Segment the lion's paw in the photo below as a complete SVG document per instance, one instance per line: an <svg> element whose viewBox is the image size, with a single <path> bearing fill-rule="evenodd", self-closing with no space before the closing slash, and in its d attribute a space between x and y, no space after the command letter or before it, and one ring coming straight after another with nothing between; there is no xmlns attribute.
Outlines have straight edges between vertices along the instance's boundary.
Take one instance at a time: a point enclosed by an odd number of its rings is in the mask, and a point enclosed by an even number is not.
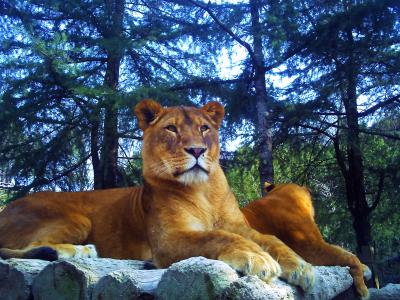
<svg viewBox="0 0 400 300"><path fill-rule="evenodd" d="M67 245L59 246L55 249L57 249L58 257L62 259L75 258L97 258L98 256L97 251L95 246L91 244L87 244L89 245Z"/></svg>
<svg viewBox="0 0 400 300"><path fill-rule="evenodd" d="M253 275L257 276L264 281L268 282L276 277L280 276L281 272L281 268L279 264L267 253L261 251L257 252L245 250L235 250L230 252L227 251L219 256L218 259L225 262L233 268L242 273L246 275Z"/></svg>
<svg viewBox="0 0 400 300"><path fill-rule="evenodd" d="M88 245L79 245L75 246L76 248L76 252L75 257L80 258L97 258L98 256L97 251L95 246L91 244L86 244Z"/></svg>
<svg viewBox="0 0 400 300"><path fill-rule="evenodd" d="M291 284L296 285L302 288L302 290L306 292L312 289L314 285L315 281L315 277L314 270L311 264L308 263L299 257L290 257L288 258L279 260L279 264L280 263L283 270L281 277Z"/></svg>

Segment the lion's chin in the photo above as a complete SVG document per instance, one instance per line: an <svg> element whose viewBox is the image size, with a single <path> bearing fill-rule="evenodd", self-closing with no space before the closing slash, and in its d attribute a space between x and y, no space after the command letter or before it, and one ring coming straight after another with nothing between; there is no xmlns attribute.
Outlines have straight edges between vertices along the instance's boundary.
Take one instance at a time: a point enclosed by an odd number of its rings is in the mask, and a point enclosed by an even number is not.
<svg viewBox="0 0 400 300"><path fill-rule="evenodd" d="M208 180L208 174L203 170L199 168L195 168L176 177L177 181L186 185L190 185L204 183Z"/></svg>

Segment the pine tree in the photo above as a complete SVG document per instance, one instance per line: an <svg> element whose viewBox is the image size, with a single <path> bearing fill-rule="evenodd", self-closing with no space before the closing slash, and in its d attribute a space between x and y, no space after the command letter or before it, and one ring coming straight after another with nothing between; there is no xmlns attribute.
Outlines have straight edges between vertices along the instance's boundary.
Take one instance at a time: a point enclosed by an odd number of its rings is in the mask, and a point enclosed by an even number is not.
<svg viewBox="0 0 400 300"><path fill-rule="evenodd" d="M267 76L270 71L280 66L303 49L311 38L296 38L299 34L295 34L299 29L304 16L295 12L302 2L296 1L287 1L283 2L273 1L250 0L233 5L205 3L201 1L189 1L208 13L218 26L219 30L231 38L232 43L242 46L247 53L248 57L243 63L241 76L226 82L219 95L227 101L228 119L236 125L246 119L253 125L252 139L255 143L259 159L260 189L264 194L263 182L273 182L274 178L272 148L273 150L273 131L274 125L273 112L276 105L273 89L267 81Z"/></svg>
<svg viewBox="0 0 400 300"><path fill-rule="evenodd" d="M396 87L400 77L400 53L398 48L399 34L399 4L395 1L345 1L338 3L318 3L311 0L308 5L310 23L313 24L313 29L305 38L311 34L314 36L314 41L294 59L289 72L297 77L291 88L292 104L287 105L285 123L288 128L300 127L304 132L311 131L322 135L333 143L337 163L344 181L348 208L353 218L353 224L357 241L357 253L365 263L372 264L371 214L380 202L384 179L378 180L379 184L369 188L377 192L368 197L366 192L365 153L367 149L363 148L363 141L369 135L380 135L390 139L400 140L400 136L395 132L384 132L368 125L374 118L374 113L400 109L399 94Z"/></svg>
<svg viewBox="0 0 400 300"><path fill-rule="evenodd" d="M189 82L213 75L215 71L214 61L210 55L218 51L219 45L209 38L210 23L195 12L192 6L180 5L175 1L125 1L121 0L91 1L50 1L2 1L0 8L2 26L0 62L2 90L0 96L1 132L6 138L2 141L0 163L10 163L11 172L15 177L18 189L23 193L29 190L42 188L81 189L90 187L90 169L93 170L93 187L98 188L107 188L121 185L123 174L118 158L133 141L140 139L131 111L135 103L142 98L154 97L166 104L189 103L189 95L195 98L198 93L185 89L175 89L185 81Z"/></svg>

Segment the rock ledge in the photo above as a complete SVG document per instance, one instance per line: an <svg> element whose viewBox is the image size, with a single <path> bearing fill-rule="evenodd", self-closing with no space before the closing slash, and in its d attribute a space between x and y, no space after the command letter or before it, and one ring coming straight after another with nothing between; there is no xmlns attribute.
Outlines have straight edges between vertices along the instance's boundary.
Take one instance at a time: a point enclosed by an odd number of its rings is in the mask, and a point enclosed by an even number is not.
<svg viewBox="0 0 400 300"><path fill-rule="evenodd" d="M2 300L21 299L94 299L166 299L170 300L177 299L296 299L333 299L338 295L350 288L352 284L352 279L346 267L315 267L316 277L316 283L314 289L307 294L281 280L275 280L271 284L267 284L253 276L239 277L237 273L225 263L200 257L194 257L174 264L167 269L148 269L149 264L143 261L104 259L106 258L62 260L51 263L39 260L26 260L20 259L0 260L0 295Z"/></svg>

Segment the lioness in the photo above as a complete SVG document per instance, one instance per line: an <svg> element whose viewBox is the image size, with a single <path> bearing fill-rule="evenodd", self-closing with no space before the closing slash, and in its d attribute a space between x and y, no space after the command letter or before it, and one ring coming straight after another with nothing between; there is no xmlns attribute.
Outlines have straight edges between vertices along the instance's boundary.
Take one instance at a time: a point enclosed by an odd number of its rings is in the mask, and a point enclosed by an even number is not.
<svg viewBox="0 0 400 300"><path fill-rule="evenodd" d="M202 256L223 261L240 272L257 276L266 282L279 276L307 291L314 284L314 274L312 266L304 260L275 236L262 234L248 226L219 164L219 142L218 131L224 115L223 106L216 102L211 102L200 108L188 107L174 107L164 108L154 100L143 100L134 108L139 124L144 133L142 150L144 187L114 189L101 191L60 193L54 192L40 192L12 202L0 215L0 256L6 258L13 257L52 259L75 257L93 257L98 254L103 257L141 259L151 259L159 267L166 267L177 261L194 256Z"/></svg>
<svg viewBox="0 0 400 300"><path fill-rule="evenodd" d="M363 273L367 267L361 263L356 256L340 247L325 242L314 219L314 210L309 189L295 184L280 184L275 186L271 185L266 187L267 195L261 199L250 203L241 210L245 216L251 227L262 233L275 235L308 262L314 265L349 266L356 290L363 299L368 298L369 292L364 282Z"/></svg>

